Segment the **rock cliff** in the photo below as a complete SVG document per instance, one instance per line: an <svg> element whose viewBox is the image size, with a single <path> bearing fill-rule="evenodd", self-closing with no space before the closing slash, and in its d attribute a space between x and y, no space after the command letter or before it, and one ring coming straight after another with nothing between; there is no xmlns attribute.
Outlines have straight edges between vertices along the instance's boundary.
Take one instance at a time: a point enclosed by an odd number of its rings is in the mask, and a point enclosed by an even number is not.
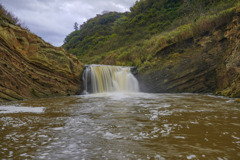
<svg viewBox="0 0 240 160"><path fill-rule="evenodd" d="M213 30L207 31L198 36L195 36L181 42L175 43L159 50L155 56L150 60L150 64L141 68L138 73L138 78L140 81L142 90L146 92L177 92L214 93L231 97L240 97L240 9L237 9L233 19L229 19L229 23L219 26Z"/></svg>
<svg viewBox="0 0 240 160"><path fill-rule="evenodd" d="M65 52L63 49L55 47L43 41L42 39L20 27L12 24L5 20L0 20L0 101L19 100L28 98L70 95L78 93L82 90L81 73L82 75L83 66L75 57Z"/></svg>
<svg viewBox="0 0 240 160"><path fill-rule="evenodd" d="M234 97L240 97L240 9L239 7L236 11L237 15L233 18L232 23L228 24L225 30L224 35L225 39L228 43L227 42L226 50L225 54L222 54L221 57L222 57L216 71L217 73L217 93L218 93L225 96Z"/></svg>

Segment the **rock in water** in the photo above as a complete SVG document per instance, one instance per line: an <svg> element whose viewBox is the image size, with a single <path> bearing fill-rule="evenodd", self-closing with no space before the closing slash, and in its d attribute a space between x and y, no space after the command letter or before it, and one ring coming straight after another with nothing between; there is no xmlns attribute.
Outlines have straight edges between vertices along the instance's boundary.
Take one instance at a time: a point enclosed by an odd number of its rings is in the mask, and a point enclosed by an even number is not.
<svg viewBox="0 0 240 160"><path fill-rule="evenodd" d="M81 77L83 66L76 57L67 53L61 48L55 47L45 42L39 37L18 26L12 24L2 19L0 21L0 101L19 100L27 98L56 96L76 94L82 90L82 82Z"/></svg>

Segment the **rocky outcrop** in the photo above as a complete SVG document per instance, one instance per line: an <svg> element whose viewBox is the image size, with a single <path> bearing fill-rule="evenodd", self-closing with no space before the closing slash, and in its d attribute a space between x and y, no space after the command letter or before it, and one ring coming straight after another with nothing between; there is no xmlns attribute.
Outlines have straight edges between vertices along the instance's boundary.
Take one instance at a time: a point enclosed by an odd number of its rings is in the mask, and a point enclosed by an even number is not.
<svg viewBox="0 0 240 160"><path fill-rule="evenodd" d="M240 8L238 8L236 12L237 12L237 16L234 17L232 23L229 24L226 28L224 35L228 42L227 50L226 50L225 54L222 55L221 64L220 62L217 68L217 92L222 95L232 97L240 97Z"/></svg>
<svg viewBox="0 0 240 160"><path fill-rule="evenodd" d="M170 45L158 51L156 55L149 61L149 64L140 69L138 73L138 78L140 82L142 91L149 92L176 92L211 93L215 93L231 97L240 97L240 23L240 9L237 9L236 14L230 22L229 24L224 24L213 30L205 32L198 36L190 38L182 42Z"/></svg>
<svg viewBox="0 0 240 160"><path fill-rule="evenodd" d="M15 25L10 24L6 21L2 20L0 22L0 101L19 100L27 98L69 95L78 93L82 90L81 73L82 75L83 65L78 60L78 59L71 55L66 53L63 49L54 47L47 43L37 36Z"/></svg>
<svg viewBox="0 0 240 160"><path fill-rule="evenodd" d="M138 78L140 81L141 90L147 92L157 92L155 93L164 92L192 92L190 93L213 92L216 87L216 65L218 58L215 54L219 48L212 47L218 42L212 42L213 44L207 44L209 35L205 35L205 38L201 39L195 39L191 38L181 43L171 45L164 49L159 52L153 60L157 62L151 62L151 66L148 68L144 68L144 70L140 70L139 72ZM226 44L220 47L222 50Z"/></svg>

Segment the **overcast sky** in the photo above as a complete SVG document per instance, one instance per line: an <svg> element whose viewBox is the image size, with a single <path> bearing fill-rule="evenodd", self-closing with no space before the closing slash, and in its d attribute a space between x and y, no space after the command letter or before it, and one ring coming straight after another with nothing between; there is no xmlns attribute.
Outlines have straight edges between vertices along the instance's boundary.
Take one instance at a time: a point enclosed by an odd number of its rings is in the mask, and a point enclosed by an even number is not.
<svg viewBox="0 0 240 160"><path fill-rule="evenodd" d="M122 12L129 11L129 8L134 5L136 0L0 0L0 2L6 9L12 13L34 33L41 37L46 41L56 46L61 46L66 36L74 30L73 26L76 21L80 25L87 20L96 16L96 14L101 14L103 10L111 11L115 11Z"/></svg>

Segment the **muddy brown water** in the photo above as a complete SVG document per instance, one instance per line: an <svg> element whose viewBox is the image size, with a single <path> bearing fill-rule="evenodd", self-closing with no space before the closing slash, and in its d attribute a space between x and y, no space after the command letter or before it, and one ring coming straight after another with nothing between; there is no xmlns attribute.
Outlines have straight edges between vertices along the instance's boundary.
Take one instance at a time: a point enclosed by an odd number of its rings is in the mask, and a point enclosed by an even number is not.
<svg viewBox="0 0 240 160"><path fill-rule="evenodd" d="M43 99L6 103L0 105L0 159L77 159L117 159L121 160L126 159L198 159L236 160L240 159L240 104L231 99L209 95L193 94L176 94L116 93L109 93L107 94L99 94Z"/></svg>

